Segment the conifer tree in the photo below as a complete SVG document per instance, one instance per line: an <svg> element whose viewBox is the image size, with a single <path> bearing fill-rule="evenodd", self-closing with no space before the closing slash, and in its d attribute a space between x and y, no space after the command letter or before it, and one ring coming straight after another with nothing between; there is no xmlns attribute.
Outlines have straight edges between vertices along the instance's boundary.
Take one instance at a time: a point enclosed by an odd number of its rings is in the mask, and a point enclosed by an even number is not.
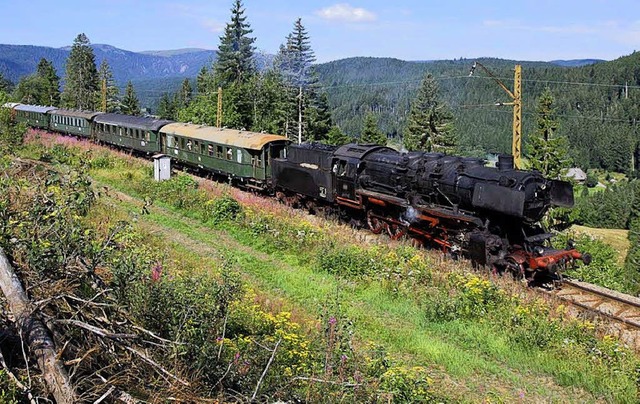
<svg viewBox="0 0 640 404"><path fill-rule="evenodd" d="M167 119L174 120L177 116L176 105L174 101L169 95L169 94L165 92L162 95L159 101L156 114L158 116L162 119Z"/></svg>
<svg viewBox="0 0 640 404"><path fill-rule="evenodd" d="M189 79L185 78L182 83L181 87L177 94L176 99L177 103L176 108L181 109L186 108L192 102L193 92L192 87Z"/></svg>
<svg viewBox="0 0 640 404"><path fill-rule="evenodd" d="M135 116L140 115L141 111L139 105L139 101L137 97L133 86L131 81L129 81L126 88L124 97L122 101L122 105L121 108L123 113L129 115L133 115Z"/></svg>
<svg viewBox="0 0 640 404"><path fill-rule="evenodd" d="M454 130L453 116L446 104L439 100L439 91L438 84L429 73L422 82L417 95L411 106L407 126L404 133L404 144L408 151L417 151L415 150L451 153L457 148L457 141Z"/></svg>
<svg viewBox="0 0 640 404"><path fill-rule="evenodd" d="M203 66L199 72L196 79L196 90L199 95L211 92L215 90L214 88L215 86L213 78L213 72L208 69L207 66Z"/></svg>
<svg viewBox="0 0 640 404"><path fill-rule="evenodd" d="M112 71L106 59L101 62L98 74L100 86L100 102L98 106L101 111L111 113L120 111L119 89L115 82Z"/></svg>
<svg viewBox="0 0 640 404"><path fill-rule="evenodd" d="M65 82L65 86L62 96L62 105L68 108L84 110L95 110L99 92L99 85L98 74L95 62L95 58L93 50L90 46L90 41L84 33L80 33L75 39L69 56L67 60Z"/></svg>
<svg viewBox="0 0 640 404"><path fill-rule="evenodd" d="M42 78L44 86L42 95L41 96L41 103L45 105L54 106L59 106L60 102L60 80L52 63L43 57L37 67L37 75Z"/></svg>
<svg viewBox="0 0 640 404"><path fill-rule="evenodd" d="M22 103L36 105L47 104L43 101L45 91L46 93L44 79L35 74L22 77L14 90L13 98Z"/></svg>
<svg viewBox="0 0 640 404"><path fill-rule="evenodd" d="M12 153L16 147L20 146L23 142L26 131L26 127L24 124L20 124L12 117L12 113L10 109L0 107L0 155L6 155ZM9 101L8 97L4 92L0 90L0 106Z"/></svg>
<svg viewBox="0 0 640 404"><path fill-rule="evenodd" d="M341 131L339 127L334 125L330 129L327 134L326 138L324 139L323 143L334 145L343 145L348 143L352 141L350 137Z"/></svg>
<svg viewBox="0 0 640 404"><path fill-rule="evenodd" d="M536 110L536 124L537 128L534 134L529 136L526 146L529 168L540 171L545 177L554 178L559 178L564 170L570 166L570 160L568 156L568 142L566 138L557 133L559 126L554 105L554 99L549 89L550 88L546 88L539 98Z"/></svg>
<svg viewBox="0 0 640 404"><path fill-rule="evenodd" d="M0 71L0 92L5 92L3 93L7 94L12 91L12 83L7 79L6 79L4 75Z"/></svg>
<svg viewBox="0 0 640 404"><path fill-rule="evenodd" d="M364 119L363 129L360 138L360 143L365 144L369 144L386 145L387 141L386 135L379 130L378 125L378 121L375 115L371 112L368 112Z"/></svg>
<svg viewBox="0 0 640 404"><path fill-rule="evenodd" d="M241 0L235 0L234 4L231 10L231 21L226 25L224 35L220 38L217 59L214 65L215 76L219 84L225 87L233 83L243 83L249 80L256 72L254 57L254 45L255 39L247 36L253 32L246 20L243 7Z"/></svg>
<svg viewBox="0 0 640 404"><path fill-rule="evenodd" d="M310 44L309 36L299 17L294 24L293 31L287 36L285 44L281 46L275 62L289 88L290 104L293 108L287 118L287 134L293 139L300 143L304 140L320 140L326 136L331 125L331 118L326 95L319 87L318 78L313 65L316 59Z"/></svg>

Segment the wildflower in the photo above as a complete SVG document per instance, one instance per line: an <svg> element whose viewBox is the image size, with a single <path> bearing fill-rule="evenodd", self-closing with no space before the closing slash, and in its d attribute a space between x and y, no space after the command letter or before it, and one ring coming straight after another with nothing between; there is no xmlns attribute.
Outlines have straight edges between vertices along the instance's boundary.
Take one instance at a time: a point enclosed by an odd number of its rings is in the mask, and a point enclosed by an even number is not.
<svg viewBox="0 0 640 404"><path fill-rule="evenodd" d="M332 325L336 324L337 323L337 319L333 316L331 316L329 320L329 324Z"/></svg>
<svg viewBox="0 0 640 404"><path fill-rule="evenodd" d="M152 268L151 273L151 278L153 282L159 281L160 278L162 274L162 270L163 268L161 263L158 263Z"/></svg>

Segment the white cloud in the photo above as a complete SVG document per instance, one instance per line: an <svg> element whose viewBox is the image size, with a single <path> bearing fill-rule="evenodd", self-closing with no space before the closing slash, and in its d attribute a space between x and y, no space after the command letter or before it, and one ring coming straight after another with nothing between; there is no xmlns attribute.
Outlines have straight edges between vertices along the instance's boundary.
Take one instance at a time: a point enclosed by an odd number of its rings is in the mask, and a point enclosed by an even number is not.
<svg viewBox="0 0 640 404"><path fill-rule="evenodd" d="M215 33L219 33L224 31L226 24L213 19L207 19L205 18L200 20L200 24L211 32Z"/></svg>
<svg viewBox="0 0 640 404"><path fill-rule="evenodd" d="M374 13L363 8L357 8L345 3L340 3L316 11L315 14L324 19L333 21L350 22L370 22L374 21L378 18Z"/></svg>

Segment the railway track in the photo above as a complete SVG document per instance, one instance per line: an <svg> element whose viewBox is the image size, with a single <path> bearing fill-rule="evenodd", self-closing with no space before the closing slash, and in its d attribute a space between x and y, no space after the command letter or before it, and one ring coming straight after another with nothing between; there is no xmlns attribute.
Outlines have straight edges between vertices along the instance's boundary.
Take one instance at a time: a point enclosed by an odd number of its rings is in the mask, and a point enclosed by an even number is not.
<svg viewBox="0 0 640 404"><path fill-rule="evenodd" d="M628 295L591 284L570 279L565 279L560 288L546 292L571 305L606 320L606 333L616 334L623 342L637 351L640 351L640 298Z"/></svg>

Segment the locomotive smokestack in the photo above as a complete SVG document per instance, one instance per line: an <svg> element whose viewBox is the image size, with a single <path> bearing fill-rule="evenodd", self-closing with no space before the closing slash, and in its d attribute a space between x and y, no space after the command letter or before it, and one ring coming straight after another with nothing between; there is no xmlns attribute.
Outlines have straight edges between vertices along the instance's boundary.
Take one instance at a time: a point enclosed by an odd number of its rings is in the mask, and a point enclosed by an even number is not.
<svg viewBox="0 0 640 404"><path fill-rule="evenodd" d="M510 170L514 169L514 158L512 155L506 154L499 154L498 157L497 167L499 171Z"/></svg>

